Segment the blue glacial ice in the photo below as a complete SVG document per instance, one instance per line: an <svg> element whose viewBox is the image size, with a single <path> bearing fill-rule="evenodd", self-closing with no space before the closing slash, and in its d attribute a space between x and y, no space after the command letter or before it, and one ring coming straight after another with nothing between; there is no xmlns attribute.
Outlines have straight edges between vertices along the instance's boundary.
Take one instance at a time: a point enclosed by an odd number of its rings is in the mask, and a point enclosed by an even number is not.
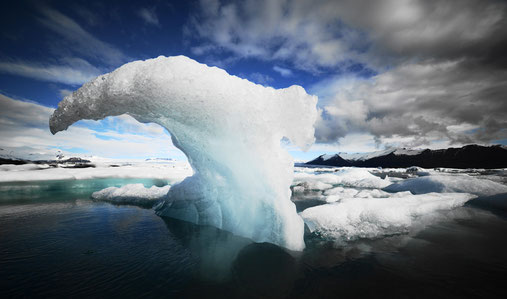
<svg viewBox="0 0 507 299"><path fill-rule="evenodd" d="M293 250L303 250L304 223L290 199L291 193L289 187L293 178L293 160L280 143L284 138L303 149L307 149L314 141L314 123L317 117L316 97L308 95L302 87L297 86L281 89L265 87L231 75L219 68L206 66L184 56L161 58L131 62L86 84L62 101L50 119L50 127L52 134L64 130L77 121L84 119L98 120L110 116L128 114L141 122L157 123L167 129L171 134L174 145L184 152L193 168L194 174L170 188L163 204L156 210L159 215L172 217L204 225L211 225L260 242L271 242Z"/></svg>

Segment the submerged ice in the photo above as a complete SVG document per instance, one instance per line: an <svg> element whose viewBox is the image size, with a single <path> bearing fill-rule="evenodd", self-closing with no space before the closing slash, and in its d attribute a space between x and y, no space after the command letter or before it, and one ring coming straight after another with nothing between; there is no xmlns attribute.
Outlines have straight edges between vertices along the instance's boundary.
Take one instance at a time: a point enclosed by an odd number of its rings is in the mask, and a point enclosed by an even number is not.
<svg viewBox="0 0 507 299"><path fill-rule="evenodd" d="M216 67L209 67L183 56L165 57L129 63L110 73L98 77L64 99L50 119L50 127L52 134L64 130L77 121L84 119L98 120L110 116L129 114L139 121L156 123L167 129L171 134L174 145L185 153L195 173L170 189L163 204L158 207L158 214L206 225L212 225L255 240L271 242L295 250L304 249L303 233L304 229L303 222L290 199L291 192L289 188L293 177L293 159L279 143L284 137L304 150L314 142L314 123L317 116L316 97L308 95L302 87L294 86L283 89L276 89L261 86L231 75Z"/></svg>

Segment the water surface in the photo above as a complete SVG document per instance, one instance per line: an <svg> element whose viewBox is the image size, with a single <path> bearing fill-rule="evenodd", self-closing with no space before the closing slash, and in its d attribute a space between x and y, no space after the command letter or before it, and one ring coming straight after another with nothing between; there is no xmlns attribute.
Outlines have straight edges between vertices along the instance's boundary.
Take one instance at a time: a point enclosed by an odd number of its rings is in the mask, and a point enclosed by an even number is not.
<svg viewBox="0 0 507 299"><path fill-rule="evenodd" d="M0 184L0 294L2 298L17 297L135 297L166 298L199 297L231 297L254 298L262 297L321 298L369 298L417 297L455 298L472 297L505 298L507 294L507 223L504 211L471 203L450 213L447 218L408 234L390 236L375 240L360 240L344 244L331 243L310 235L306 237L307 248L303 253L288 252L272 244L258 244L215 228L198 226L175 220L159 218L152 210L131 206L120 206L89 200L91 192L110 186L119 186L129 183L142 183L147 187L167 182L150 180L95 179L78 181L54 181ZM498 202L507 200L504 195L492 198Z"/></svg>

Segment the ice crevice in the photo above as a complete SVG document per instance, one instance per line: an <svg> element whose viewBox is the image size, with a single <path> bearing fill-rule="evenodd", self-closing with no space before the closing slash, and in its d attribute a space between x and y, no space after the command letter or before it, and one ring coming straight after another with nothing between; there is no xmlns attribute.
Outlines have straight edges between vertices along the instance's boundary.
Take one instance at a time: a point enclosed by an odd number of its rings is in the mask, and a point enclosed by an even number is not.
<svg viewBox="0 0 507 299"><path fill-rule="evenodd" d="M50 119L50 130L54 134L83 119L99 120L109 116L128 114L141 122L158 123L171 133L173 143L186 155L195 173L170 188L162 204L157 209L158 215L172 217L205 225L211 225L260 242L271 242L293 250L303 250L304 223L290 199L291 193L289 187L293 178L293 159L279 143L284 137L302 149L307 149L314 141L314 123L317 117L316 97L308 95L300 85L282 89L265 87L231 75L221 69L204 65L184 56L170 57L160 57L153 59L128 63L110 73L99 76L62 100Z"/></svg>

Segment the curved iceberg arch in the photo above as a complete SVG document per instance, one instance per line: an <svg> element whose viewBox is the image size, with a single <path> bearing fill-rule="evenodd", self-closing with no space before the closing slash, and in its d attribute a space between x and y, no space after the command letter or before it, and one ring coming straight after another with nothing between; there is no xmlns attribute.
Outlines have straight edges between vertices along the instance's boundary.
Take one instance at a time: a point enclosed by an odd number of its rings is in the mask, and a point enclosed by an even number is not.
<svg viewBox="0 0 507 299"><path fill-rule="evenodd" d="M78 120L87 119L99 120L109 116L128 114L141 122L158 123L170 132L173 142L187 157L195 173L170 189L163 204L156 209L158 214L206 225L211 225L260 242L271 242L293 250L302 250L304 246L303 236L304 224L290 198L291 192L289 187L293 177L293 160L280 143L283 138L289 139L292 143L305 150L314 142L314 123L317 117L316 97L308 95L302 87L297 86L281 89L265 87L231 75L221 69L204 65L184 56L170 57L161 56L154 59L132 62L124 65L112 72L98 77L62 100L50 119L50 129L53 134L66 129Z"/></svg>

